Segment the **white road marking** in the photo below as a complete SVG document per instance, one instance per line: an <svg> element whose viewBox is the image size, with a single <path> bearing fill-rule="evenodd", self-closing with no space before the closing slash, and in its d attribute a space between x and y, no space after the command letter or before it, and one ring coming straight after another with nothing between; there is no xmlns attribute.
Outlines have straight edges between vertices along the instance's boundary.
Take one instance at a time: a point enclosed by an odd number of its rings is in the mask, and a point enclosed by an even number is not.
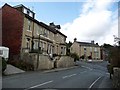
<svg viewBox="0 0 120 90"><path fill-rule="evenodd" d="M103 76L101 76L95 80L89 87L89 89L93 87L92 86Z"/></svg>
<svg viewBox="0 0 120 90"><path fill-rule="evenodd" d="M46 84L53 82L53 80L47 82L45 82L41 84L36 85L28 88L29 89L25 89L23 90L28 90L34 88L45 85Z"/></svg>
<svg viewBox="0 0 120 90"><path fill-rule="evenodd" d="M106 73L108 75L111 73Z"/></svg>
<svg viewBox="0 0 120 90"><path fill-rule="evenodd" d="M71 74L73 75L69 75L62 77L64 79L70 77L77 75L75 74Z"/></svg>
<svg viewBox="0 0 120 90"><path fill-rule="evenodd" d="M84 71L82 72L80 72L79 75L81 75L81 74L86 72L88 71Z"/></svg>
<svg viewBox="0 0 120 90"><path fill-rule="evenodd" d="M86 68L90 70L94 70L90 68L91 67L81 66L82 67Z"/></svg>

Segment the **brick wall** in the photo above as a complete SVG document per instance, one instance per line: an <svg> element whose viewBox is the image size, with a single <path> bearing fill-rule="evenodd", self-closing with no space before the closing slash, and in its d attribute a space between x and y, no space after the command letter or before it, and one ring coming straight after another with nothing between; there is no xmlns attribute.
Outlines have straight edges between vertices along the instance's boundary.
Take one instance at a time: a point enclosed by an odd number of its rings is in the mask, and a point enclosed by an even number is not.
<svg viewBox="0 0 120 90"><path fill-rule="evenodd" d="M20 53L21 45L22 36L23 24L23 14L17 10L10 6L6 4L2 7L2 45L8 47L10 51L10 59L12 59L15 54L15 56L18 55Z"/></svg>

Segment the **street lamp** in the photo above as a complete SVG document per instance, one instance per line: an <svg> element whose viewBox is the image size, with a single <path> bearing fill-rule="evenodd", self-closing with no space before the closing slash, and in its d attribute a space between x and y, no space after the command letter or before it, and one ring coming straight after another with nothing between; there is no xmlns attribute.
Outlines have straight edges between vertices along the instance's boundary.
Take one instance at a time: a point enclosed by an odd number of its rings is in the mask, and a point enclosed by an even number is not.
<svg viewBox="0 0 120 90"><path fill-rule="evenodd" d="M45 34L39 34L38 41L39 39L38 44L38 51L37 60L37 64L36 71L38 69L39 63L39 54L41 49L40 46L40 35L47 35Z"/></svg>
<svg viewBox="0 0 120 90"><path fill-rule="evenodd" d="M37 60L37 64L36 71L38 69L39 63L39 59L40 47L40 35L41 35L43 34L39 34L39 36L38 41L39 39L38 44L38 51Z"/></svg>

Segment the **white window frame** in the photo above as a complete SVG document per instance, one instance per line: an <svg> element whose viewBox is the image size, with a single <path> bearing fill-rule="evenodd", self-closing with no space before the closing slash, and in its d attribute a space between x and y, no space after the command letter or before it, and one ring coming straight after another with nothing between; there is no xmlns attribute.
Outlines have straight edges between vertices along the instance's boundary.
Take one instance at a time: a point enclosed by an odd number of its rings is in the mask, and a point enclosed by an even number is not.
<svg viewBox="0 0 120 90"><path fill-rule="evenodd" d="M36 29L36 34L39 35L39 26L37 24Z"/></svg>
<svg viewBox="0 0 120 90"><path fill-rule="evenodd" d="M35 41L34 44L34 49L38 49L38 41Z"/></svg>
<svg viewBox="0 0 120 90"><path fill-rule="evenodd" d="M92 52L92 47L90 47L90 52Z"/></svg>
<svg viewBox="0 0 120 90"><path fill-rule="evenodd" d="M28 18L28 24L27 31L32 32L31 29L31 22Z"/></svg>
<svg viewBox="0 0 120 90"><path fill-rule="evenodd" d="M3 55L3 50L0 50L0 55Z"/></svg>
<svg viewBox="0 0 120 90"><path fill-rule="evenodd" d="M27 49L30 48L28 39L26 37L26 47Z"/></svg>

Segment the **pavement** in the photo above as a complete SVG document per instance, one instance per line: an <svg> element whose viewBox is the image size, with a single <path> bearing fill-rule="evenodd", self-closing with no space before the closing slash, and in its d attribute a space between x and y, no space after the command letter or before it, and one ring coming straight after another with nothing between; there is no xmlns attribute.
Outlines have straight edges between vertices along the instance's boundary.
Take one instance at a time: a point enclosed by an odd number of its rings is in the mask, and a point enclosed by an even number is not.
<svg viewBox="0 0 120 90"><path fill-rule="evenodd" d="M8 64L6 70L4 71L4 75L11 75L16 74L25 73L26 71L20 69L12 65ZM56 68L49 70L44 70L40 72L42 72L46 73L50 72L54 72L64 70L71 69L76 67L78 66L71 66L73 67L63 68ZM36 72L34 71L29 71L32 72ZM27 72L29 72L28 70Z"/></svg>
<svg viewBox="0 0 120 90"><path fill-rule="evenodd" d="M20 73L22 73L26 72L12 65L8 64L7 63L7 67L5 71L4 72L5 75L8 75Z"/></svg>

